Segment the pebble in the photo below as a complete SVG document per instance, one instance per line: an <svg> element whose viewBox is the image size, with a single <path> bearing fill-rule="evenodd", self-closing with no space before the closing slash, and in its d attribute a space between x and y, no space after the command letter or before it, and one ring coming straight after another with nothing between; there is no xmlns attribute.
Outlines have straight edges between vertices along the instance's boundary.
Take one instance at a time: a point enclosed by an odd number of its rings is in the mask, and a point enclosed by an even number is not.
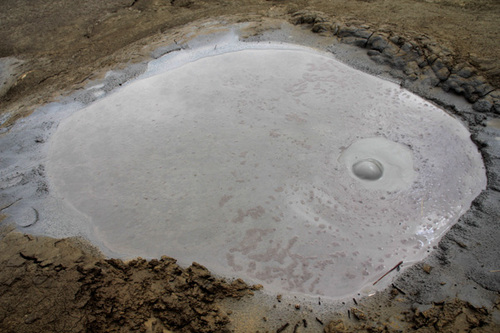
<svg viewBox="0 0 500 333"><path fill-rule="evenodd" d="M489 112L491 111L493 107L493 103L490 101L486 99L480 99L473 104L473 109L478 112Z"/></svg>
<svg viewBox="0 0 500 333"><path fill-rule="evenodd" d="M357 319L363 321L367 320L367 318L365 314L360 310L356 308L351 308L351 312L354 316Z"/></svg>
<svg viewBox="0 0 500 333"><path fill-rule="evenodd" d="M375 35L370 38L367 43L367 48L381 52L387 47L389 42L387 40L385 36L375 34Z"/></svg>
<svg viewBox="0 0 500 333"><path fill-rule="evenodd" d="M428 274L430 274L431 271L433 267L428 264L423 264L422 266L422 270Z"/></svg>

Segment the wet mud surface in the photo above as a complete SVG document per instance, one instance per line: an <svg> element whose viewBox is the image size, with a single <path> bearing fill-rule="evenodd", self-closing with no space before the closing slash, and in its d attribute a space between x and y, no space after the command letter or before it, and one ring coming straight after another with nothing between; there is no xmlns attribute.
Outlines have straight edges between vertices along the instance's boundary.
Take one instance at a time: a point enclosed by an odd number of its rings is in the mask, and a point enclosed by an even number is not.
<svg viewBox="0 0 500 333"><path fill-rule="evenodd" d="M161 55L160 46L169 46L163 52L169 52L194 29L183 26L193 22L198 34L216 28L208 22L252 22L245 37L251 40L265 40L266 33L279 30L286 21L321 39L321 47L334 42L355 47L376 66L354 61L352 65L399 81L401 85L440 105L467 125L485 163L488 181L487 189L474 201L471 208L447 234L423 262L401 272L391 271L386 278L396 278L388 289L369 298L346 300L333 310L319 300L314 306L288 298L260 301L265 295L240 281L229 282L213 277L203 266L196 264L183 269L170 257L149 261L139 259L128 262L104 258L85 241L73 238L59 239L26 235L5 228L0 239L0 330L8 332L68 331L220 332L224 331L247 332L391 332L396 331L441 332L497 332L500 324L499 298L500 284L499 209L500 195L499 100L500 74L498 37L499 33L500 5L495 1L318 1L135 1L82 1L78 2L52 1L34 4L27 1L0 1L2 75L0 105L1 135L7 135L14 124L43 104L57 99L61 91L76 91L91 81L102 78L108 70L130 66ZM4 218L18 198L10 196L11 174L2 174L0 212ZM41 165L20 176L21 182L36 182L36 196L48 191L43 182L44 169ZM349 64L355 57L339 52L338 56ZM33 221L38 221L39 213L34 208ZM41 142L47 138L36 137Z"/></svg>

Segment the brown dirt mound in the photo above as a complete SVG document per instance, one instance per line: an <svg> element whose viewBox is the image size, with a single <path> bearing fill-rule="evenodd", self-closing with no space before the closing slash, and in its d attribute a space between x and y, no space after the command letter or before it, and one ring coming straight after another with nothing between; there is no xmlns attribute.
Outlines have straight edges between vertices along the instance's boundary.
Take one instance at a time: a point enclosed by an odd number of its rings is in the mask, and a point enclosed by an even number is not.
<svg viewBox="0 0 500 333"><path fill-rule="evenodd" d="M185 269L181 268L174 259L165 256L158 260L147 261L140 258L126 263L118 259L105 260L86 249L76 239L55 239L25 235L10 231L0 242L0 266L2 270L0 277L0 332L122 332L139 331L162 332L172 330L183 332L224 332L229 321L228 315L218 306L218 302L226 297L240 298L253 293L241 279L230 283L212 276L206 268L196 263Z"/></svg>

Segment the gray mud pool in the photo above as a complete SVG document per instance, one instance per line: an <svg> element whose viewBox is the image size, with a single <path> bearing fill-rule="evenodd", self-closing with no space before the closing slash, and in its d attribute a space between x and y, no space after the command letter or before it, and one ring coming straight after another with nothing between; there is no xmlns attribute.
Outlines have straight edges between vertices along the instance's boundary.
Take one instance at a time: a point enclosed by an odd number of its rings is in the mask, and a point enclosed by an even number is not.
<svg viewBox="0 0 500 333"><path fill-rule="evenodd" d="M180 50L153 61L141 76L108 93L102 89L104 85L93 85L86 90L98 100L83 107L58 105L39 111L46 116L58 113L61 119L51 123L52 132L43 151L44 173L50 193L44 202L47 208L33 210L21 203L10 208L13 221L41 219L33 228L34 232L53 234L62 229L64 235L81 234L98 244L105 254L122 258L172 256L187 265L193 261L200 262L218 275L243 278L250 282L261 284L270 292L315 296L337 299L357 293L367 296L391 283L389 278L374 286L374 282L399 262L414 263L424 258L447 230L469 209L472 201L486 186L485 171L481 157L466 128L457 120L436 106L393 83L354 69L338 61L330 54L303 47L274 43L234 43L227 47Z"/></svg>

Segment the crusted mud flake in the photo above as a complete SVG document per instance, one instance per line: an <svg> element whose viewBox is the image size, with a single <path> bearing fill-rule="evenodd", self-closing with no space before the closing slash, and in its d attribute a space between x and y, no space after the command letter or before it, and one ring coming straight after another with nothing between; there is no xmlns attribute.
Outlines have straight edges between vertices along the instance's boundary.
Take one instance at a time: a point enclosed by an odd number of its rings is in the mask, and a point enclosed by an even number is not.
<svg viewBox="0 0 500 333"><path fill-rule="evenodd" d="M83 247L76 247L70 242L59 242L57 248L53 244L58 241L44 237L32 237L31 240L16 232L10 232L1 239L0 265L3 267L1 276L10 276L10 280L0 279L0 289L2 314L6 315L0 322L0 330L10 333L16 326L15 332L66 331L74 332L95 331L123 331L140 330L154 327L161 327L167 330L185 332L221 332L229 322L227 314L219 309L218 302L226 297L240 298L251 294L250 287L241 280L236 280L230 283L212 276L206 268L196 263L186 269L179 267L172 258L164 257L148 261L140 258L127 262L116 259L104 260ZM5 241L26 247L31 242L38 244L38 250L22 256L17 255L16 266L7 265L15 255L16 247L6 246ZM42 258L53 249L58 249L51 262ZM17 302L21 294L23 302L16 306ZM57 316L51 315L54 310ZM78 260L74 260L77 253Z"/></svg>

